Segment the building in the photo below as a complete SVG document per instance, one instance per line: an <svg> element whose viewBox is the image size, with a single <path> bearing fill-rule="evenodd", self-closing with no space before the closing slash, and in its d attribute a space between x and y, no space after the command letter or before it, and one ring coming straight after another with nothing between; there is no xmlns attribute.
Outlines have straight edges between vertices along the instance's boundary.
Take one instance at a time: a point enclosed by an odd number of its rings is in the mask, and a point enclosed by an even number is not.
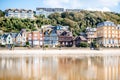
<svg viewBox="0 0 120 80"><path fill-rule="evenodd" d="M34 12L32 10L18 9L6 9L5 12L5 17L10 17L23 18L27 18L34 19Z"/></svg>
<svg viewBox="0 0 120 80"><path fill-rule="evenodd" d="M43 45L43 33L39 31L31 31L33 32L28 32L27 35L27 39L29 43L32 47L36 46L40 47L38 46L42 47Z"/></svg>
<svg viewBox="0 0 120 80"><path fill-rule="evenodd" d="M13 34L13 39L15 35L15 45L18 46L25 46L27 41L26 39L27 37L26 29L22 29L19 33L15 34Z"/></svg>
<svg viewBox="0 0 120 80"><path fill-rule="evenodd" d="M108 21L104 21L106 22L99 23L97 26L97 42L103 46L106 47L119 47L120 45L120 34L119 36L120 32L120 26L119 25L117 26L113 23L115 22Z"/></svg>
<svg viewBox="0 0 120 80"><path fill-rule="evenodd" d="M66 9L66 12L79 12L83 9Z"/></svg>
<svg viewBox="0 0 120 80"><path fill-rule="evenodd" d="M77 47L79 47L80 43L83 42L87 42L87 39L83 36L78 36L76 37L75 37L74 41L74 45Z"/></svg>
<svg viewBox="0 0 120 80"><path fill-rule="evenodd" d="M69 26L63 26L59 25L54 27L56 27L56 30L68 30L69 28Z"/></svg>
<svg viewBox="0 0 120 80"><path fill-rule="evenodd" d="M44 45L47 45L51 47L54 47L58 45L58 37L57 33L55 29L51 29L46 31L45 30L44 37Z"/></svg>
<svg viewBox="0 0 120 80"><path fill-rule="evenodd" d="M117 25L118 35L118 44L120 48L120 25Z"/></svg>
<svg viewBox="0 0 120 80"><path fill-rule="evenodd" d="M64 8L36 8L36 15L45 15L46 19L50 14L57 12L60 13L64 11Z"/></svg>
<svg viewBox="0 0 120 80"><path fill-rule="evenodd" d="M11 34L10 33L6 33L2 35L1 40L1 45L5 45L9 48L11 48L13 43L13 39Z"/></svg>
<svg viewBox="0 0 120 80"><path fill-rule="evenodd" d="M64 29L62 32L62 30L58 32L58 40L60 45L64 47L72 47L73 45L73 39L72 32L68 31L64 31Z"/></svg>
<svg viewBox="0 0 120 80"><path fill-rule="evenodd" d="M94 42L92 41L95 40L97 37L97 32L96 34L97 29L95 28L87 27L86 29L86 33L88 41L88 43Z"/></svg>

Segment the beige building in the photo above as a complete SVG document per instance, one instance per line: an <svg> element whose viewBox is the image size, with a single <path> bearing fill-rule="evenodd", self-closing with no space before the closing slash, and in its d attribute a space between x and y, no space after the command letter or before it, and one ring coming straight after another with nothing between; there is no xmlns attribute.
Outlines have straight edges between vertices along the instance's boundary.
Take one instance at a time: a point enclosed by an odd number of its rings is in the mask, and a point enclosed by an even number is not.
<svg viewBox="0 0 120 80"><path fill-rule="evenodd" d="M115 25L114 22L108 21L104 21L106 22L99 23L97 26L97 39L98 43L104 46L105 47L119 47L120 45L120 26Z"/></svg>

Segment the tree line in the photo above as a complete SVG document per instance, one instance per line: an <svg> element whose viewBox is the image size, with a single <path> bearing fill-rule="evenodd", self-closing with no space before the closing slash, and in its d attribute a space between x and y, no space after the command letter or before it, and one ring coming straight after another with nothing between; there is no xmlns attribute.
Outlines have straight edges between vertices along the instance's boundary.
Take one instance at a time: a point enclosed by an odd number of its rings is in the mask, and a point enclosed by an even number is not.
<svg viewBox="0 0 120 80"><path fill-rule="evenodd" d="M0 30L3 30L5 32L17 32L21 30L23 28L27 29L29 31L36 30L40 29L42 25L61 25L66 26L66 25L70 26L70 31L72 31L74 36L80 35L78 34L81 32L85 32L86 27L96 27L96 26L99 22L108 21L106 20L111 21L112 21L116 24L120 24L120 15L119 13L111 12L107 12L95 11L91 11L83 10L80 12L68 12L58 13L54 13L48 16L48 18L44 18L46 17L43 15L36 16L35 14L35 18L34 20L30 19L26 19L14 18L5 18L4 15L5 13L4 12L0 10Z"/></svg>

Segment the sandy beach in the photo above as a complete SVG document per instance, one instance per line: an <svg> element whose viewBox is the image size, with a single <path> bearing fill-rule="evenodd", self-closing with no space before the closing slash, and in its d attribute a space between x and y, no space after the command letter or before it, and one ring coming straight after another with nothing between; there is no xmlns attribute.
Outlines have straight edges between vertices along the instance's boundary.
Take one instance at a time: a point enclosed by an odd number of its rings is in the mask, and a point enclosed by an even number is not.
<svg viewBox="0 0 120 80"><path fill-rule="evenodd" d="M63 50L55 49L44 49L46 50L40 49L28 49L24 50L25 49L21 50L20 50L16 49L18 50L0 50L0 56L5 55L12 55L10 56L15 55L49 55L54 56L52 55L56 56L55 55L63 56L67 56L80 55L89 55L93 56L104 55L118 55L116 56L120 55L120 49L105 49L97 50L83 49L61 49Z"/></svg>

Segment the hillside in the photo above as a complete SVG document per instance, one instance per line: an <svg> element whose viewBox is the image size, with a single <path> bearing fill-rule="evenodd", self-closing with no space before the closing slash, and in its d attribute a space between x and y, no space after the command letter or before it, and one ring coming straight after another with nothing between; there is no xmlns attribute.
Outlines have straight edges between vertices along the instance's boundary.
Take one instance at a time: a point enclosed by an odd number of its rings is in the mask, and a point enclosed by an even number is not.
<svg viewBox="0 0 120 80"><path fill-rule="evenodd" d="M85 31L85 28L89 26L90 27L96 27L96 26L99 22L108 21L106 20L111 21L112 21L116 24L120 24L120 14L112 12L106 12L92 11L83 11L79 12L65 12L60 14L58 13L51 14L49 17L50 19L56 21L57 24L65 25L69 25L70 26L70 30L72 30L74 35L79 35L80 32Z"/></svg>
<svg viewBox="0 0 120 80"><path fill-rule="evenodd" d="M4 14L4 13L0 11L0 30L3 30L5 32L16 32L23 28L25 28L30 31L31 30L35 30L41 27L41 25L51 24L52 25L66 25L70 26L70 30L72 31L74 36L80 35L78 34L83 31L84 32L86 27L96 27L96 25L100 22L106 21L107 20L112 21L116 24L120 24L120 14L112 12L106 12L92 11L88 11L84 10L80 12L66 12L59 14L61 13L56 13L49 15L49 18L48 19L41 15L39 16L34 16L37 18L34 20L26 19L10 18L5 18L3 14Z"/></svg>

